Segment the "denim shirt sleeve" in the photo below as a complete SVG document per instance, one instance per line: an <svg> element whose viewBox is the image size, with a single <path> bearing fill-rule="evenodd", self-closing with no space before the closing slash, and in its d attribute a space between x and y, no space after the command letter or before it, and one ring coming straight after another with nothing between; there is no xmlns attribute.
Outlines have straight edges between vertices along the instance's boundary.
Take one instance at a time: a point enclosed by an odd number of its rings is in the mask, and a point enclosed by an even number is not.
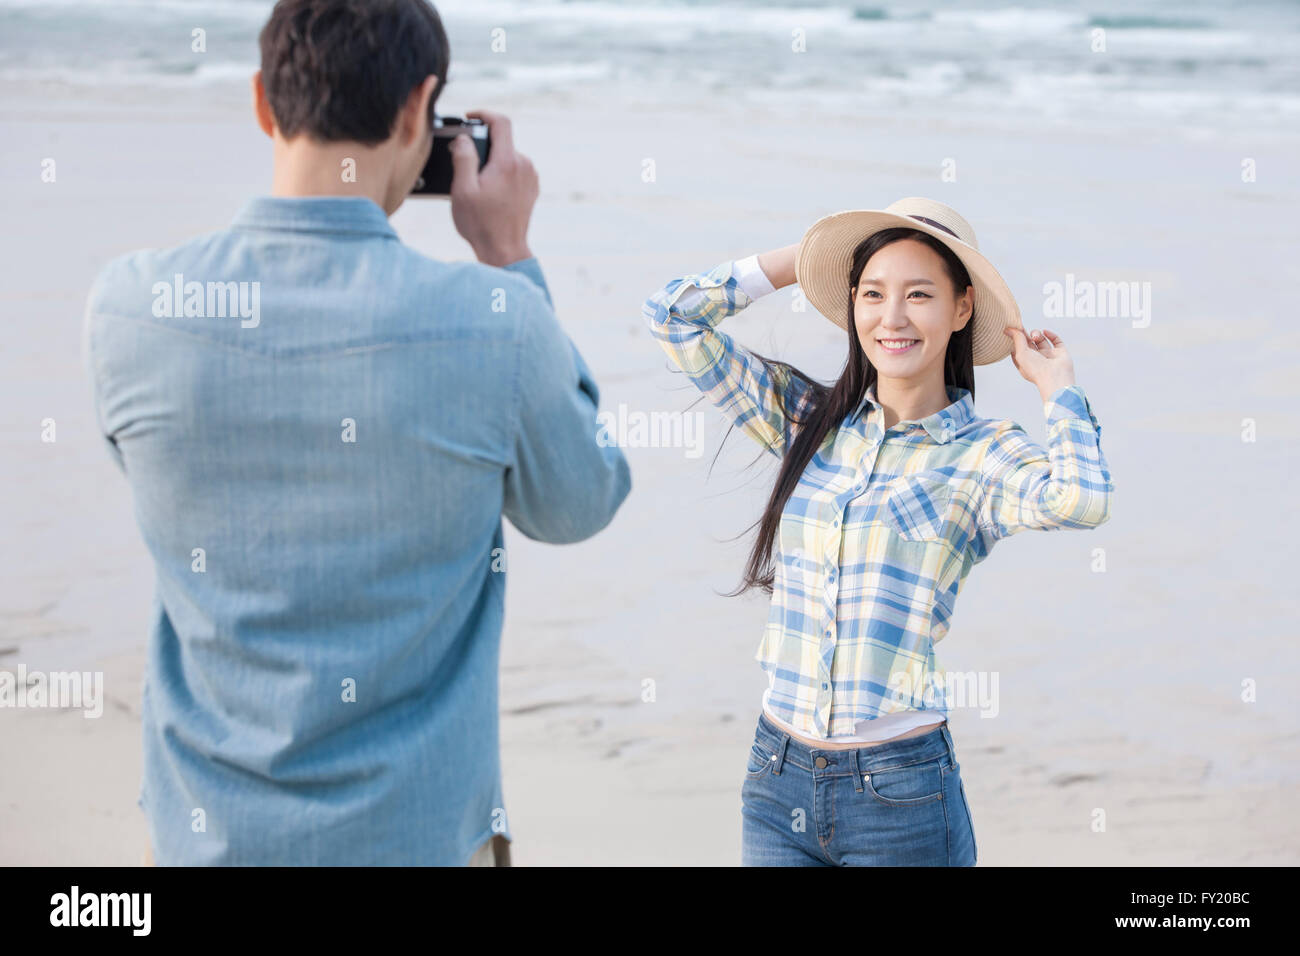
<svg viewBox="0 0 1300 956"><path fill-rule="evenodd" d="M81 343L81 354L84 372L89 383L91 403L97 430L115 464L122 473L127 473L120 448L112 436L107 433L102 405L102 385L100 381L100 367L95 349L95 324L100 292L109 275L111 262L99 274L88 296L83 321Z"/></svg>
<svg viewBox="0 0 1300 956"><path fill-rule="evenodd" d="M644 302L643 315L670 360L687 375L691 382L743 432L779 458L792 443L795 430L783 411L788 408L796 417L810 390L808 383L779 366L770 366L737 344L732 337L715 327L723 320L746 308L753 301L738 276L737 264L728 261L703 274L674 279Z"/></svg>
<svg viewBox="0 0 1300 956"><path fill-rule="evenodd" d="M982 467L982 495L978 534L986 549L996 540L1027 529L1094 528L1108 520L1114 487L1100 444L1101 428L1080 385L1071 385L1055 391L1044 404L1049 448L1044 451L1016 422L1003 421L987 448Z"/></svg>
<svg viewBox="0 0 1300 956"><path fill-rule="evenodd" d="M538 260L535 256L506 265L502 268L521 274L537 285L542 292L546 300L547 306L553 310L553 304L550 293Z"/></svg>
<svg viewBox="0 0 1300 956"><path fill-rule="evenodd" d="M560 325L552 309L550 296L537 259L531 258L506 267L527 276L542 294L523 298L515 380L513 444L505 480L504 514L519 531L531 539L556 544L574 543L589 538L604 528L612 519L631 489L630 468L619 446L601 439L606 430L598 423L599 390L587 364Z"/></svg>

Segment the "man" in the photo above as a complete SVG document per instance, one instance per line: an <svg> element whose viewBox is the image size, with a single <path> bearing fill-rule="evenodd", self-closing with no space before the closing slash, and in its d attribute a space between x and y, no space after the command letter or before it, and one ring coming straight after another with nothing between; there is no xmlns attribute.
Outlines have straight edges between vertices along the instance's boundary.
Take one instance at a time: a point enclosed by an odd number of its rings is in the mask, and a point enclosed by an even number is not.
<svg viewBox="0 0 1300 956"><path fill-rule="evenodd" d="M498 751L497 663L504 594L502 514L529 538L554 543L580 542L606 527L631 488L623 453L597 440L597 385L553 314L546 284L525 238L539 184L530 162L515 150L507 118L488 112L492 159L480 173L473 144L457 141L451 202L454 223L479 262L434 262L403 245L387 221L414 185L431 150L433 105L447 75L448 45L439 17L424 0L280 0L261 34L261 69L253 83L257 122L273 141L273 196L249 201L230 227L169 250L136 252L106 266L89 296L85 350L100 426L133 491L137 519L158 571L143 700L144 777L140 797L158 864L465 864L509 850Z"/></svg>

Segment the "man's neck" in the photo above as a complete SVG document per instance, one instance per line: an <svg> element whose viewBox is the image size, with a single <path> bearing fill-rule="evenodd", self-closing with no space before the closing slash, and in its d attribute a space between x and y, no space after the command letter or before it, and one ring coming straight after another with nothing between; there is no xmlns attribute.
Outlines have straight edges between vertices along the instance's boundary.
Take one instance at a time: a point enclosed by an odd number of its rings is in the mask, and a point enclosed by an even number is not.
<svg viewBox="0 0 1300 956"><path fill-rule="evenodd" d="M273 147L273 164L272 195L279 197L341 196L369 198L388 215L394 210L389 208L392 178L391 160L385 151L353 142L314 142L300 136L291 141L276 138Z"/></svg>

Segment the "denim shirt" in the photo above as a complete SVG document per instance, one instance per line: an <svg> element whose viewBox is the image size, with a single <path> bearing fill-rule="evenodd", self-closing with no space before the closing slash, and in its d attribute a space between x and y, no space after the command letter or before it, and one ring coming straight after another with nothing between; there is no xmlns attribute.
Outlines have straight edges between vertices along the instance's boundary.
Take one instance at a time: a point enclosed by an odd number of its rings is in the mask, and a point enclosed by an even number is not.
<svg viewBox="0 0 1300 956"><path fill-rule="evenodd" d="M133 493L136 519L157 571L142 707L144 770L140 795L158 864L465 864L478 846L497 832L511 838L501 787L498 742L498 653L505 583L502 515L530 539L559 544L586 540L608 524L630 490L630 470L620 449L598 440L598 391L587 366L557 321L536 259L505 267L432 261L402 244L380 207L363 197L253 199L228 228L168 250L146 250L115 259L102 270L89 296L83 343L99 426Z"/></svg>

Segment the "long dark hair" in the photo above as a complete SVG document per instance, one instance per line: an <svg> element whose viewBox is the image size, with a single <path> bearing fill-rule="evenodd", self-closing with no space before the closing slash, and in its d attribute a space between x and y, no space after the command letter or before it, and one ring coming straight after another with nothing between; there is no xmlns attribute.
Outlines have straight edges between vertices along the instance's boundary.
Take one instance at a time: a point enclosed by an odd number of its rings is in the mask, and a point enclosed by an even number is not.
<svg viewBox="0 0 1300 956"><path fill-rule="evenodd" d="M871 235L855 247L846 284L848 355L846 366L833 386L823 385L788 363L755 354L774 375L777 382L782 380L778 369L807 383L810 392L798 410L781 407L785 419L797 426L792 446L786 449L779 473L758 525L759 531L744 572L742 584L725 596L737 596L757 586L770 594L774 583L773 551L783 509L808 464L828 434L858 405L869 387L877 381L877 371L866 358L859 342L855 325L853 288L870 258L883 247L905 239L917 239L940 254L958 297L972 284L963 262L942 242L923 232L907 228L889 228ZM974 311L965 326L951 335L945 354L944 370L945 386L968 389L974 397L973 342Z"/></svg>

